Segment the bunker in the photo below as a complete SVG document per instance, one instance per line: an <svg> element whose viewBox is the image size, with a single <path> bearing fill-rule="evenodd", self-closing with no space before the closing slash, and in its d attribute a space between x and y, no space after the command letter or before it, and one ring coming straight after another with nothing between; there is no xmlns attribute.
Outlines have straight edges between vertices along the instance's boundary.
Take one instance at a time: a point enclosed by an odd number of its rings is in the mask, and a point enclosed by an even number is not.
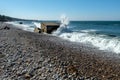
<svg viewBox="0 0 120 80"><path fill-rule="evenodd" d="M60 26L60 24L59 23L51 22L43 22L42 21L41 26L40 28L35 28L34 32L45 33L49 33L50 34L54 31L58 29Z"/></svg>

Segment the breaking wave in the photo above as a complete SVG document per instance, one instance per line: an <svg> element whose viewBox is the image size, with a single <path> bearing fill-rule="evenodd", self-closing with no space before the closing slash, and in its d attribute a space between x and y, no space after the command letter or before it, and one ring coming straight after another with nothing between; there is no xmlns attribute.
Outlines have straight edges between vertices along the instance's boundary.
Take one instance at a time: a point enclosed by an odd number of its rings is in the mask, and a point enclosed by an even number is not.
<svg viewBox="0 0 120 80"><path fill-rule="evenodd" d="M83 33L74 32L70 33L62 33L58 36L64 39L71 40L69 41L76 42L80 42L84 43L91 44L97 47L101 50L106 50L118 53L120 53L120 39L118 38L107 37L105 36L91 35L87 33Z"/></svg>
<svg viewBox="0 0 120 80"><path fill-rule="evenodd" d="M11 24L20 29L27 31L33 32L34 30L34 26L35 28L34 24L26 24L25 22L25 25L23 21L22 23L24 24L20 24L20 23L16 21L17 22L8 22L6 23Z"/></svg>
<svg viewBox="0 0 120 80"><path fill-rule="evenodd" d="M54 32L53 35L55 35L67 40L74 42L78 42L92 45L99 48L101 50L105 50L117 53L118 55L120 52L120 38L116 36L113 37L113 34L112 36L110 35L104 35L96 33L96 30L92 29L86 30L72 31L70 30L68 25L69 21L66 20L69 20L65 17L67 16L64 16L61 21L61 25L60 28L56 29L58 30ZM91 33L93 34L90 34Z"/></svg>
<svg viewBox="0 0 120 80"><path fill-rule="evenodd" d="M41 23L37 22L31 22L36 26L34 27L41 28Z"/></svg>
<svg viewBox="0 0 120 80"><path fill-rule="evenodd" d="M70 41L73 42L78 42L92 45L99 48L101 50L105 50L114 52L118 54L120 54L120 36L115 34L110 34L111 32L108 34L106 34L102 33L104 34L99 33L99 30L101 29L76 29L78 28L73 29L73 25L71 30L70 28L71 24L69 27L69 19L64 15L62 15L61 18L61 24L59 28L51 34L57 36ZM7 23L15 25L16 27L21 29L27 31L33 32L35 27L36 27L40 28L41 24L38 22L32 22L28 23L28 24L23 22L23 24L21 24L18 22L7 22ZM120 29L117 29L114 31L118 30ZM111 31L113 29L112 27Z"/></svg>

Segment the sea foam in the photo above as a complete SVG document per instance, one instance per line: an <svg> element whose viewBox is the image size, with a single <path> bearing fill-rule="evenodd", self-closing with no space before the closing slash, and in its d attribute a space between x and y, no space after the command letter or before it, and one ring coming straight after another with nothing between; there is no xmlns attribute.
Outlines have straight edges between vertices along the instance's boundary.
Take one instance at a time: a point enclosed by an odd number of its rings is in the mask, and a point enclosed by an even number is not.
<svg viewBox="0 0 120 80"><path fill-rule="evenodd" d="M52 34L58 36L64 39L68 40L72 42L78 42L92 45L100 49L101 50L105 50L117 53L118 55L120 52L120 38L116 37L112 37L105 35L99 35L97 34L95 35L96 30L92 29L86 30L79 30L78 32L74 31L69 31L69 25L68 27L69 22L68 18L66 16L62 16L61 20L61 24L60 27ZM91 32L95 34L89 34L89 32L91 33Z"/></svg>
<svg viewBox="0 0 120 80"><path fill-rule="evenodd" d="M41 23L37 22L31 22L36 26L34 27L41 28Z"/></svg>
<svg viewBox="0 0 120 80"><path fill-rule="evenodd" d="M61 24L59 28L51 34L54 35L70 41L73 42L83 43L92 45L100 49L101 50L105 50L114 52L118 54L120 54L120 37L117 36L113 37L112 37L108 35L104 35L95 33L97 31L93 29L89 29L74 31L75 30L71 31L70 30L68 24L69 26L69 19L64 15L62 15L61 18ZM24 24L19 24L19 22L7 22L8 24L12 24L16 26L16 27L21 29L24 30L28 31L33 32L35 27L41 28L40 27L40 23L35 22L31 22L31 24L26 24L22 23ZM94 33L95 34L90 34L90 33Z"/></svg>
<svg viewBox="0 0 120 80"><path fill-rule="evenodd" d="M34 30L34 25L32 24L26 24L22 23L24 24L18 24L20 23L16 21L14 22L6 22L9 24L15 25L13 26L23 30L33 32Z"/></svg>
<svg viewBox="0 0 120 80"><path fill-rule="evenodd" d="M107 38L103 36L97 36L99 35L94 36L96 35L91 35L86 33L82 33L75 32L71 33L63 33L58 36L60 37L67 40L74 42L82 42L83 43L92 44L92 45L97 47L101 50L106 50L111 51L116 53L120 53L120 40L117 38Z"/></svg>

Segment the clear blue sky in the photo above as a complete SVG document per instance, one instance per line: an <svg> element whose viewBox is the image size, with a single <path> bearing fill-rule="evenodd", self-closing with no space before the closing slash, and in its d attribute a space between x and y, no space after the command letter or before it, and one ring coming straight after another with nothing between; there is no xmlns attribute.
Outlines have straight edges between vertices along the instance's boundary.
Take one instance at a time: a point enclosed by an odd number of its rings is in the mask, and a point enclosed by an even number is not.
<svg viewBox="0 0 120 80"><path fill-rule="evenodd" d="M59 19L60 15L65 14L69 17L70 20L120 20L120 0L0 0L0 14L2 14L10 16L19 18L32 19L40 19L38 20L44 19L55 20Z"/></svg>

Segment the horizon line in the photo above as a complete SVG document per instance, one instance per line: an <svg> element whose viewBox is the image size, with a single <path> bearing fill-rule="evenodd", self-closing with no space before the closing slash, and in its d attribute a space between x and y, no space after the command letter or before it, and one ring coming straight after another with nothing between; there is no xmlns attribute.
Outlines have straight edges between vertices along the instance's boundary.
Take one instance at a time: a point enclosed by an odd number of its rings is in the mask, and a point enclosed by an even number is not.
<svg viewBox="0 0 120 80"><path fill-rule="evenodd" d="M9 16L4 14L0 14L1 15L8 16L8 17L20 19L27 20L40 21L60 21L60 19L35 19L25 18L21 18L13 16ZM120 21L120 20L111 20L113 19L108 20L108 19L101 20L97 19L99 20L95 19L97 20L88 19L90 20L84 19L82 20L81 18L80 20L78 19L74 20L76 19L69 19L69 21Z"/></svg>

